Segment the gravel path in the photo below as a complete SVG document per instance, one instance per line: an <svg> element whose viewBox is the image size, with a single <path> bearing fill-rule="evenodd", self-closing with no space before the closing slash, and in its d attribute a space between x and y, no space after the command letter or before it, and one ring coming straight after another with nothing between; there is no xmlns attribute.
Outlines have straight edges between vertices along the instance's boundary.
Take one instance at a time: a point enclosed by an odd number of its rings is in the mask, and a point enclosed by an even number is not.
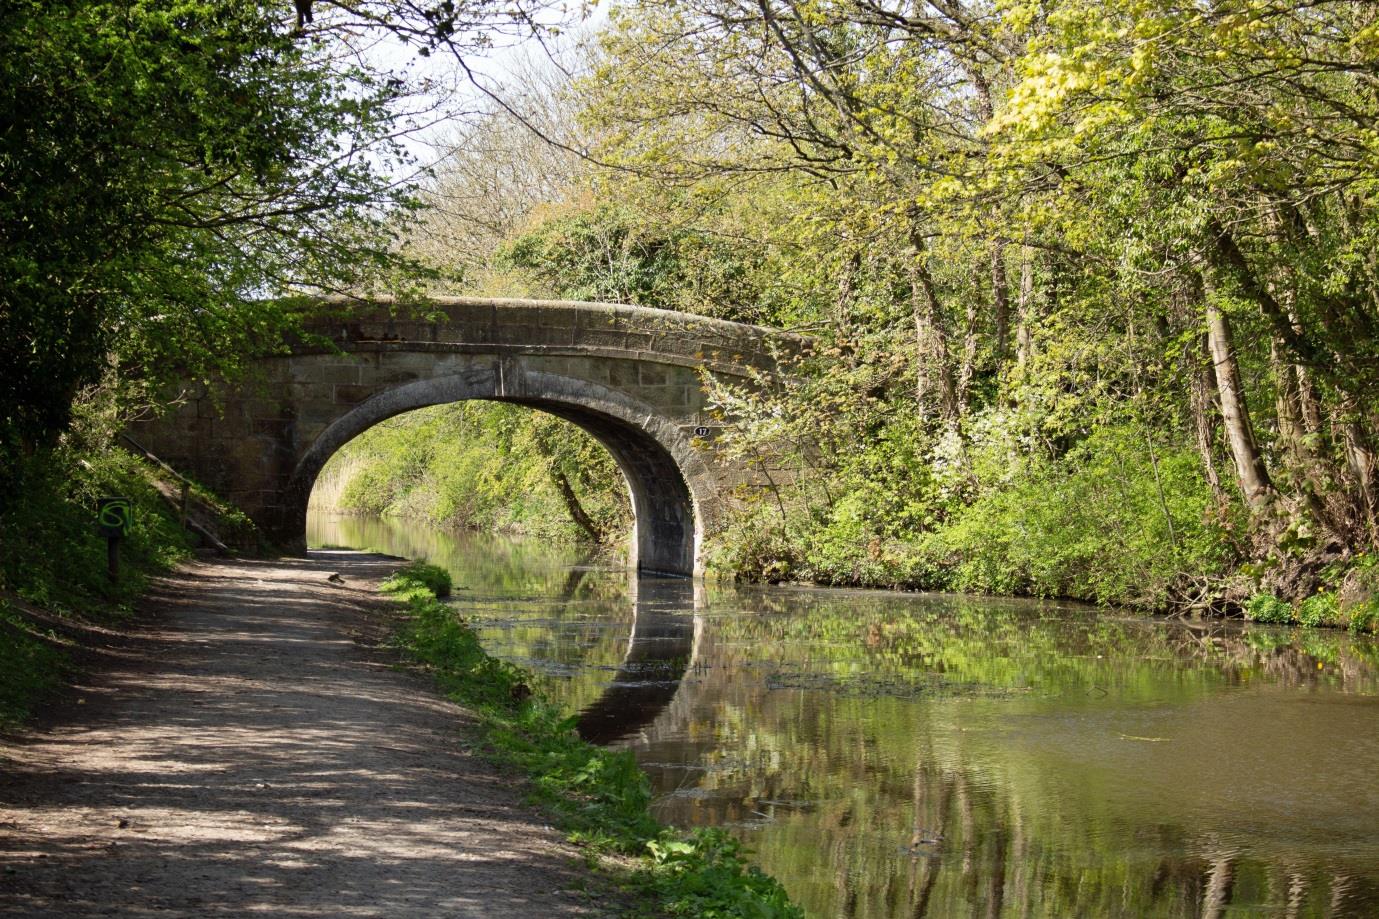
<svg viewBox="0 0 1379 919"><path fill-rule="evenodd" d="M465 711L437 697L422 677L392 669L392 656L376 647L383 625L374 583L398 562L360 553L316 552L307 560L200 562L160 581L146 603L148 625L101 652L102 659L42 732L0 746L0 916L548 917L606 915L577 851L520 801L512 780L463 750ZM346 578L342 587L326 581L334 571Z"/></svg>

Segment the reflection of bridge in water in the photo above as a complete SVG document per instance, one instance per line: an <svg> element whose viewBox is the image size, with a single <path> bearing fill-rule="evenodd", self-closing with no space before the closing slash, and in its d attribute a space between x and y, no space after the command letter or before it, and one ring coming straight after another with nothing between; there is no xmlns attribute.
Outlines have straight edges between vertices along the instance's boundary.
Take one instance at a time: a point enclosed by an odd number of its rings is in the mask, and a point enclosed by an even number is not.
<svg viewBox="0 0 1379 919"><path fill-rule="evenodd" d="M680 691L684 677L695 661L702 632L702 618L693 612L704 605L703 584L688 581L639 577L633 579L630 588L634 611L634 621L627 651L616 673L602 695L578 714L577 728L581 738L604 745L628 737L648 727L670 705Z"/></svg>

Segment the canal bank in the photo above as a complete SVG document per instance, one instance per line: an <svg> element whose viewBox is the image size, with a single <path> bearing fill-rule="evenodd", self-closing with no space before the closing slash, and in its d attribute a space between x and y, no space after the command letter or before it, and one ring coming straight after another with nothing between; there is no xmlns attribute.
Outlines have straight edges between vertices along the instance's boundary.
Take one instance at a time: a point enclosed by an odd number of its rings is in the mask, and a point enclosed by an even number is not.
<svg viewBox="0 0 1379 919"><path fill-rule="evenodd" d="M437 695L426 677L398 670L396 654L382 645L394 606L376 596L376 583L397 568L397 560L354 553L315 553L311 559L193 563L158 581L141 606L141 624L98 653L98 662L49 713L42 728L0 746L0 915L68 917L159 914L430 916L616 916L623 906L607 879L588 870L583 853L522 799L511 775L469 751L466 738L474 723L472 714Z"/></svg>

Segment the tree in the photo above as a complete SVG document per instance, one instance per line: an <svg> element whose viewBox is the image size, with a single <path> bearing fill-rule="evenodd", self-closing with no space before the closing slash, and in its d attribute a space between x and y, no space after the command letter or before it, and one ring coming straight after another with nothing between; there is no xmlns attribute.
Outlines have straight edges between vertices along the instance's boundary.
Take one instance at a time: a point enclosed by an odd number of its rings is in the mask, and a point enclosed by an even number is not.
<svg viewBox="0 0 1379 919"><path fill-rule="evenodd" d="M1226 0L1209 4L1066 1L1048 3L690 0L616 16L585 89L601 160L622 171L596 203L638 208L641 224L710 230L722 214L771 213L749 227L772 317L805 322L829 338L818 372L854 401L839 429L817 419L821 391L750 413L767 430L792 414L821 436L836 506L814 520L835 520L849 493L865 492L899 431L916 438L911 517L941 530L1025 489L1020 479L1091 493L1106 489L1069 465L1127 473L1127 444L1142 444L1146 508L1163 531L1156 571L1173 571L1202 534L1304 593L1328 561L1376 545L1379 456L1374 445L1379 299L1375 259L1376 7L1355 1ZM901 533L880 524L879 502L870 501L862 539ZM1009 502L987 520L1025 526ZM1199 482L1181 476L1180 457L1199 457ZM1238 507L1252 539L1234 538ZM1221 483L1225 468L1236 471L1234 496Z"/></svg>
<svg viewBox="0 0 1379 919"><path fill-rule="evenodd" d="M5 282L0 298L0 359L6 368L0 388L0 445L8 472L16 456L50 441L64 429L75 394L111 370L155 384L169 376L232 370L253 349L275 347L292 311L273 298L284 294L359 285L395 263L389 220L413 205L412 194L389 174L402 155L392 135L396 107L406 90L400 82L339 59L325 38L304 39L288 29L276 4L158 0L135 4L36 1L7 4L0 18L7 39L0 83L0 262Z"/></svg>

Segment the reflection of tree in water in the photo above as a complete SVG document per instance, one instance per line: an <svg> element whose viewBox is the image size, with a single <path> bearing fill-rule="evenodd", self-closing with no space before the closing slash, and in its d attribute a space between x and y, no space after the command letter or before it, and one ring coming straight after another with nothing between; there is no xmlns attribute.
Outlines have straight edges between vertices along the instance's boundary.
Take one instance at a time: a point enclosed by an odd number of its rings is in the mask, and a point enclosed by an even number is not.
<svg viewBox="0 0 1379 919"><path fill-rule="evenodd" d="M624 574L589 567L549 546L486 547L434 540L422 550L457 574L457 611L472 619L504 656L540 663L550 684L571 707L608 705L610 733L626 730L657 790L660 815L680 825L727 825L747 841L763 868L780 878L811 915L858 917L1348 915L1379 915L1375 846L1362 828L1368 781L1347 783L1326 770L1335 738L1348 736L1336 710L1364 713L1366 705L1317 705L1342 693L1362 704L1379 690L1374 642L1340 633L1295 632L1227 623L1163 623L1050 604L901 596L872 592L718 589L696 620L693 599L654 600ZM1234 762L1236 732L1288 710L1259 706L1239 725L1229 701L1258 697L1261 686L1294 706L1284 745L1250 754L1266 763L1243 797L1236 777L1249 764ZM1295 828L1265 820L1263 833L1250 836L1250 812L1298 783L1297 772L1311 775L1342 808L1352 788L1355 814L1328 825L1303 801ZM1183 737L1155 743L1156 726L1115 735L1119 720L1172 712L1177 727L1222 732L1218 760L1202 762ZM1038 734L1065 721L1083 729ZM1137 782L1150 788L1140 798L1123 792ZM373 538L361 544L406 554Z"/></svg>
<svg viewBox="0 0 1379 919"><path fill-rule="evenodd" d="M1084 608L947 597L934 599L927 607L899 616L872 592L835 598L799 591L753 597L753 606L765 615L723 619L715 631L727 640L765 641L810 648L810 663L829 658L850 665L862 659L889 670L927 676L942 674L953 684L970 683L990 688L1054 685L1064 688L1103 685L1108 671L1118 672L1118 688L1126 688L1147 677L1146 688L1158 694L1160 673L1192 665L1206 683L1229 686L1247 678L1267 677L1269 682L1289 686L1325 685L1348 691L1379 691L1379 642L1340 631L1289 630L1216 620L1202 623L1114 617Z"/></svg>
<svg viewBox="0 0 1379 919"><path fill-rule="evenodd" d="M814 600L794 593L740 600L753 614L710 616L699 644L696 678L636 747L658 790L660 815L675 824L732 826L812 916L1143 915L1222 916L1234 907L1293 915L1367 915L1379 907L1373 867L1363 861L1342 872L1315 839L1283 827L1248 850L1228 845L1209 824L1197 825L1191 799L1178 808L1115 810L1095 783L1126 778L1090 753L1084 765L1077 750L1026 751L982 735L982 725L1015 711L1033 719L1094 717L1101 711L1152 712L1165 705L1191 719L1198 706L1254 685L1373 693L1378 685L1373 642L1335 633L1296 643L1291 633L1224 623L1170 623L1105 617L1030 605L1007 608L941 601L932 609L898 615L893 605ZM1153 750L1171 782L1178 773L1194 793L1231 780L1230 773L1203 776L1201 767L1148 737L1122 736L1123 749ZM815 675L813 682L771 681L779 671ZM1005 695L969 693L973 684L1006 687ZM1050 774L1072 769L1065 788L1050 786ZM907 679L914 690L909 699L892 691ZM1277 749L1280 762L1296 754Z"/></svg>

